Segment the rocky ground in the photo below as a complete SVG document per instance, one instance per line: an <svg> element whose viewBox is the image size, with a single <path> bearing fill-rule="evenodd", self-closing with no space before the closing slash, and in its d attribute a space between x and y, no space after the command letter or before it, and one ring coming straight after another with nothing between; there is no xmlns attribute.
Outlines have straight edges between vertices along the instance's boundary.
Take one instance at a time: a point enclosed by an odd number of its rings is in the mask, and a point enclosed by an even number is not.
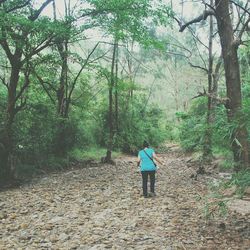
<svg viewBox="0 0 250 250"><path fill-rule="evenodd" d="M22 186L16 189L1 191L0 196L0 249L55 249L77 249L81 250L108 249L149 249L153 250L198 249L241 249L250 249L250 218L249 213L250 201L245 201L246 208L244 213L240 213L230 210L226 217L218 217L217 212L218 204L208 206L209 202L206 198L208 194L207 184L214 180L215 176L208 175L191 178L193 169L190 165L189 159L174 152L161 155L164 162L157 175L156 185L157 197L146 199L142 197L141 186L141 176L136 171L136 158L124 156L116 160L116 166L96 164L90 166L61 173L53 174L36 179L31 183ZM205 216L206 213L215 216L208 220Z"/></svg>

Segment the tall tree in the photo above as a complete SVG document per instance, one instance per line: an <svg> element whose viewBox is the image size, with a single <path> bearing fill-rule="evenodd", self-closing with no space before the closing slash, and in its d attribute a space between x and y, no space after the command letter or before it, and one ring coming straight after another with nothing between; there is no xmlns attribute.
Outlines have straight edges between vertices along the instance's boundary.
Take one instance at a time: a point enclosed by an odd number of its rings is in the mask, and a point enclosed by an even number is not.
<svg viewBox="0 0 250 250"><path fill-rule="evenodd" d="M104 55L103 54L99 55L94 58L94 54L100 43L96 43L91 50L90 50L85 58L81 55L84 44L85 37L84 35L85 27L78 27L78 18L76 14L77 10L70 5L70 0L64 0L64 13L60 18L57 18L57 8L56 1L53 0L53 10L55 23L59 21L63 24L64 34L56 39L54 45L48 53L43 57L48 58L47 65L42 65L41 70L36 72L36 76L40 83L52 102L56 106L58 121L58 133L55 139L55 145L54 149L57 156L65 156L70 146L68 141L72 139L72 135L68 133L69 118L71 105L74 101L74 96L77 85L80 81L84 70ZM52 82L47 80L48 76L43 76L44 67L50 67L54 78ZM77 46L77 51L74 51Z"/></svg>
<svg viewBox="0 0 250 250"><path fill-rule="evenodd" d="M0 44L6 55L6 57L10 66L9 79L6 80L7 96L7 103L4 122L3 126L1 127L0 140L2 151L0 162L0 179L5 180L11 179L13 176L13 172L12 159L14 146L12 126L17 113L25 107L26 101L25 93L30 85L31 63L32 58L37 55L51 44L56 34L56 29L48 18L39 18L42 12L53 0L45 0L37 10L31 1L25 1L19 0L17 1L5 1L0 4Z"/></svg>
<svg viewBox="0 0 250 250"><path fill-rule="evenodd" d="M240 69L237 51L239 46L242 42L242 36L250 21L250 17L244 22L237 37L234 31L230 9L230 1L228 0L216 0L214 5L206 4L207 8L200 16L181 26L180 31L182 31L191 24L207 19L208 16L213 15L216 17L219 36L222 49L222 55L224 63L225 74L227 94L227 101L225 106L227 110L228 122L236 125L231 138L232 149L236 166L241 165L246 167L249 166L249 150L248 133L244 122L241 117L242 100L241 89ZM237 3L231 0L231 2L244 9L243 14L246 16L247 10ZM240 25L244 19L243 20L241 15L239 22L236 28L237 31Z"/></svg>
<svg viewBox="0 0 250 250"><path fill-rule="evenodd" d="M104 32L107 32L115 42L113 46L113 52L109 85L109 105L113 105L114 100L118 101L118 94L117 92L113 101L113 90L115 83L115 65L117 49L117 44L129 41L135 41L147 46L152 45L154 40L150 35L149 23L152 22L156 25L165 25L169 23L169 17L172 13L170 7L167 6L161 3L157 5L151 0L123 0L119 1L113 0L104 2L96 0L87 0L91 7L92 8L84 10L82 15L85 16L89 13L92 13L91 17L94 24L100 26ZM111 154L113 146L114 126L114 117L117 117L114 113L113 107L109 106L109 128L110 134L107 147L106 161L111 161ZM116 114L118 110L118 105L116 102L115 108Z"/></svg>
<svg viewBox="0 0 250 250"><path fill-rule="evenodd" d="M227 108L228 118L230 122L237 122L237 126L233 132L231 140L232 140L232 147L235 161L249 167L249 150L248 133L245 125L241 118L242 99L241 90L240 68L239 63L237 51L241 41L242 33L240 33L237 41L234 36L234 32L230 15L229 4L229 0L220 1L216 0L215 3L218 28L222 49L222 54L224 61L225 74L227 90L227 94L228 100L226 108ZM244 25L241 32L245 30L246 26L250 19L250 16L248 20Z"/></svg>

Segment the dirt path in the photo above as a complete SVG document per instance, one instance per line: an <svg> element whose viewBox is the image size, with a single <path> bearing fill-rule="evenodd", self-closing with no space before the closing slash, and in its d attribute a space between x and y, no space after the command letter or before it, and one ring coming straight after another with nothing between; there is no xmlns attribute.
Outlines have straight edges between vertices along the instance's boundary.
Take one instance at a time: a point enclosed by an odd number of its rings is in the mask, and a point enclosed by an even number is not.
<svg viewBox="0 0 250 250"><path fill-rule="evenodd" d="M145 199L141 195L141 177L135 170L135 158L125 157L117 160L116 166L104 165L66 172L45 177L33 183L14 190L0 192L0 249L78 249L82 250L97 249L150 249L154 250L189 249L250 249L250 217L231 214L225 219L218 219L207 222L204 217L204 206L203 199L198 199L204 197L207 192L205 181L196 181L190 177L190 169L186 165L186 158L177 156L173 153L162 155L165 163L161 168L157 176L157 181L156 185L157 197Z"/></svg>

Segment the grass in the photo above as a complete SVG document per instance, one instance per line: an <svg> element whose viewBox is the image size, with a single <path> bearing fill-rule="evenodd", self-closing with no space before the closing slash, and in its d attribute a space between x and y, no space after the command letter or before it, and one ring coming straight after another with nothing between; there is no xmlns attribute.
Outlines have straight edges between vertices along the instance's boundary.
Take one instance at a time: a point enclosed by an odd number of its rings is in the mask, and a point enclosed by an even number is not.
<svg viewBox="0 0 250 250"><path fill-rule="evenodd" d="M92 160L99 160L99 162L101 158L106 156L106 151L108 150L104 148L92 147L91 148L85 149L81 149L77 148L73 150L69 153L69 157L77 161ZM112 156L113 158L117 157L122 153L118 152L112 152Z"/></svg>
<svg viewBox="0 0 250 250"><path fill-rule="evenodd" d="M232 170L234 168L234 164L233 155L231 151L227 149L223 149L216 147L213 149L213 153L216 159L221 159L221 162L219 163L219 167L221 171Z"/></svg>
<svg viewBox="0 0 250 250"><path fill-rule="evenodd" d="M250 170L248 169L244 170L242 170L238 172L233 174L232 178L227 184L227 186L231 186L236 185L237 187L237 193L239 197L242 197L244 194L245 189L248 187L250 187Z"/></svg>
<svg viewBox="0 0 250 250"><path fill-rule="evenodd" d="M90 160L95 160L100 161L102 157L106 156L106 148L91 147L87 149L83 149L75 148L75 149L68 153L67 157L63 158L57 157L51 155L46 159L43 160L45 161L40 161L38 166L38 163L23 164L19 163L16 169L15 175L20 179L29 179L38 174L46 172L60 171L69 167L70 167L72 162L76 161L80 162ZM115 158L121 155L121 153L119 152L112 152L112 157Z"/></svg>

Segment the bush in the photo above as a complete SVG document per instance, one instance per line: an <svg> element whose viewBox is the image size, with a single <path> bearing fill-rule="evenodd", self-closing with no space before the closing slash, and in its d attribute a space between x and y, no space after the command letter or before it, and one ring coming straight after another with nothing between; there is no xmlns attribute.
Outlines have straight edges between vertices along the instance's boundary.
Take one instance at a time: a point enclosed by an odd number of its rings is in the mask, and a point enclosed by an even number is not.
<svg viewBox="0 0 250 250"><path fill-rule="evenodd" d="M205 98L201 98L194 101L193 104L190 109L189 112L185 113L177 113L177 118L181 119L180 132L180 134L179 134L181 146L184 150L189 152L202 150L201 149L203 144L203 140L206 128L206 102Z"/></svg>
<svg viewBox="0 0 250 250"><path fill-rule="evenodd" d="M231 185L235 185L243 189L244 190L245 188L250 186L250 170L244 170L240 171L236 173L234 173L230 182Z"/></svg>
<svg viewBox="0 0 250 250"><path fill-rule="evenodd" d="M184 150L193 152L202 150L205 142L204 139L205 133L207 129L207 113L206 98L201 98L198 100L194 101L190 109L187 113L178 114L177 117L181 119L180 132L180 139L181 145ZM229 124L227 120L226 110L224 106L218 105L215 111L215 120L211 127L212 131L212 149L214 153L220 154L224 154L228 155L228 152L231 152L230 139L232 135L235 125L233 124Z"/></svg>
<svg viewBox="0 0 250 250"><path fill-rule="evenodd" d="M70 160L79 162L87 160L95 160L100 161L101 158L106 155L106 153L107 149L103 148L93 147L88 147L86 148L76 148L69 152L69 156ZM116 157L121 153L118 152L113 152L113 156Z"/></svg>
<svg viewBox="0 0 250 250"><path fill-rule="evenodd" d="M147 108L144 107L145 100L141 99L135 99L132 106L127 110L122 111L122 116L120 117L119 126L120 126L119 131L116 136L115 145L117 149L121 149L123 152L135 154L142 146L143 141L146 140L153 146L155 147L159 145L166 140L167 136L167 131L166 120L161 109L156 106L152 105L147 105Z"/></svg>

